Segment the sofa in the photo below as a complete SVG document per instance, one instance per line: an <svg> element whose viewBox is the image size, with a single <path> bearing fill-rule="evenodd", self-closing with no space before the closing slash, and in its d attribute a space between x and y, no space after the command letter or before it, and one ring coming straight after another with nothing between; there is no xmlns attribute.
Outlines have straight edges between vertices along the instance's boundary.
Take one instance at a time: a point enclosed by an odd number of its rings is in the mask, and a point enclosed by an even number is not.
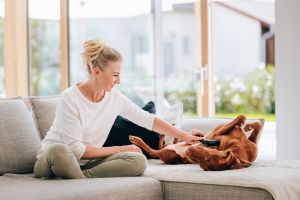
<svg viewBox="0 0 300 200"><path fill-rule="evenodd" d="M212 172L203 171L198 165L167 165L156 159L148 160L148 165L144 174L137 177L127 177L66 180L58 178L51 179L45 178L39 179L34 177L33 168L36 153L40 146L41 139L44 138L54 119L55 109L60 96L37 97L1 99L0 103L0 200L19 199L23 200L46 199L110 199L114 200L123 199L141 199L145 200L176 199L203 199L208 200L219 199L226 200L249 199L253 200L290 199L299 199L300 195L298 189L291 185L296 184L300 185L299 162L295 161L257 160L252 166L247 169ZM197 128L206 133L220 123L226 123L230 119L206 118L198 118L196 119L183 119L182 128L187 130Z"/></svg>

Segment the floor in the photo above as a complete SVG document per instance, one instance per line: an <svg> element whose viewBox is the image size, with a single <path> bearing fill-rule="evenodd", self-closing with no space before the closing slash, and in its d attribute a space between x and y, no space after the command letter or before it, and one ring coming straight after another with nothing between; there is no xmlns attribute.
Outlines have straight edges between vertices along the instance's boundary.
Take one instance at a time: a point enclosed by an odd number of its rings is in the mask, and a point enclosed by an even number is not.
<svg viewBox="0 0 300 200"><path fill-rule="evenodd" d="M274 122L266 122L263 129L258 146L258 159L275 159L276 157L276 123Z"/></svg>

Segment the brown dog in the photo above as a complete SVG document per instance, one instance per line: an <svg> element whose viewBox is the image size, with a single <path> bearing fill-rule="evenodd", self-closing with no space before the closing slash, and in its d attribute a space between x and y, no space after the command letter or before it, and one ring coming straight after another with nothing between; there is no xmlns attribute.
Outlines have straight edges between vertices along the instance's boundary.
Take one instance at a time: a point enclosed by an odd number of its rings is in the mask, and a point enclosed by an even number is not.
<svg viewBox="0 0 300 200"><path fill-rule="evenodd" d="M219 125L212 131L205 136L206 139L216 139L220 141L220 145L208 147L199 142L189 145L184 142L179 142L175 137L173 145L163 145L163 137L160 138L160 150L156 150L152 149L139 138L131 135L129 138L132 143L140 147L150 154L153 157L157 157L168 164L199 164L203 170L224 170L244 168L250 166L257 156L257 144L262 126L258 121L251 124L246 124L242 129L242 126L245 122L246 118L242 115L240 115L230 123L225 125ZM243 131L249 131L252 130L251 135L247 138Z"/></svg>

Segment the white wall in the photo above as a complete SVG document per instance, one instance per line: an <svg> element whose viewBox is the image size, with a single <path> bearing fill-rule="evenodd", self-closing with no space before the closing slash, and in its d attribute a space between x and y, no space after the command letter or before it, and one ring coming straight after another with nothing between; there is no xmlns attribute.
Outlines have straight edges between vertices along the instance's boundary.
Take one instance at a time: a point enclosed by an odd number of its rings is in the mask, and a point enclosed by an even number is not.
<svg viewBox="0 0 300 200"><path fill-rule="evenodd" d="M300 160L300 21L299 23L300 15L299 9L300 7L300 0L276 0L276 57L276 107L277 129L276 135L277 145L277 158L282 159L291 159Z"/></svg>
<svg viewBox="0 0 300 200"><path fill-rule="evenodd" d="M259 22L241 14L216 3L213 4L212 28L212 62L215 74L219 77L226 75L243 77L255 68L259 66L262 61L261 54L261 26Z"/></svg>

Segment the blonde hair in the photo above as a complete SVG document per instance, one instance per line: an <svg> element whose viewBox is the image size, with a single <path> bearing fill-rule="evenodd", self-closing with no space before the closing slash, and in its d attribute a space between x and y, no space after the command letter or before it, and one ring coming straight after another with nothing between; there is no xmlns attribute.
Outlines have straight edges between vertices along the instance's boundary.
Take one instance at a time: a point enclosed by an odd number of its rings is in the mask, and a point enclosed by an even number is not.
<svg viewBox="0 0 300 200"><path fill-rule="evenodd" d="M91 72L94 67L99 67L103 71L109 61L119 61L123 60L121 55L118 51L111 47L105 44L106 43L102 40L88 40L83 43L83 50L82 57L84 65L91 76Z"/></svg>

